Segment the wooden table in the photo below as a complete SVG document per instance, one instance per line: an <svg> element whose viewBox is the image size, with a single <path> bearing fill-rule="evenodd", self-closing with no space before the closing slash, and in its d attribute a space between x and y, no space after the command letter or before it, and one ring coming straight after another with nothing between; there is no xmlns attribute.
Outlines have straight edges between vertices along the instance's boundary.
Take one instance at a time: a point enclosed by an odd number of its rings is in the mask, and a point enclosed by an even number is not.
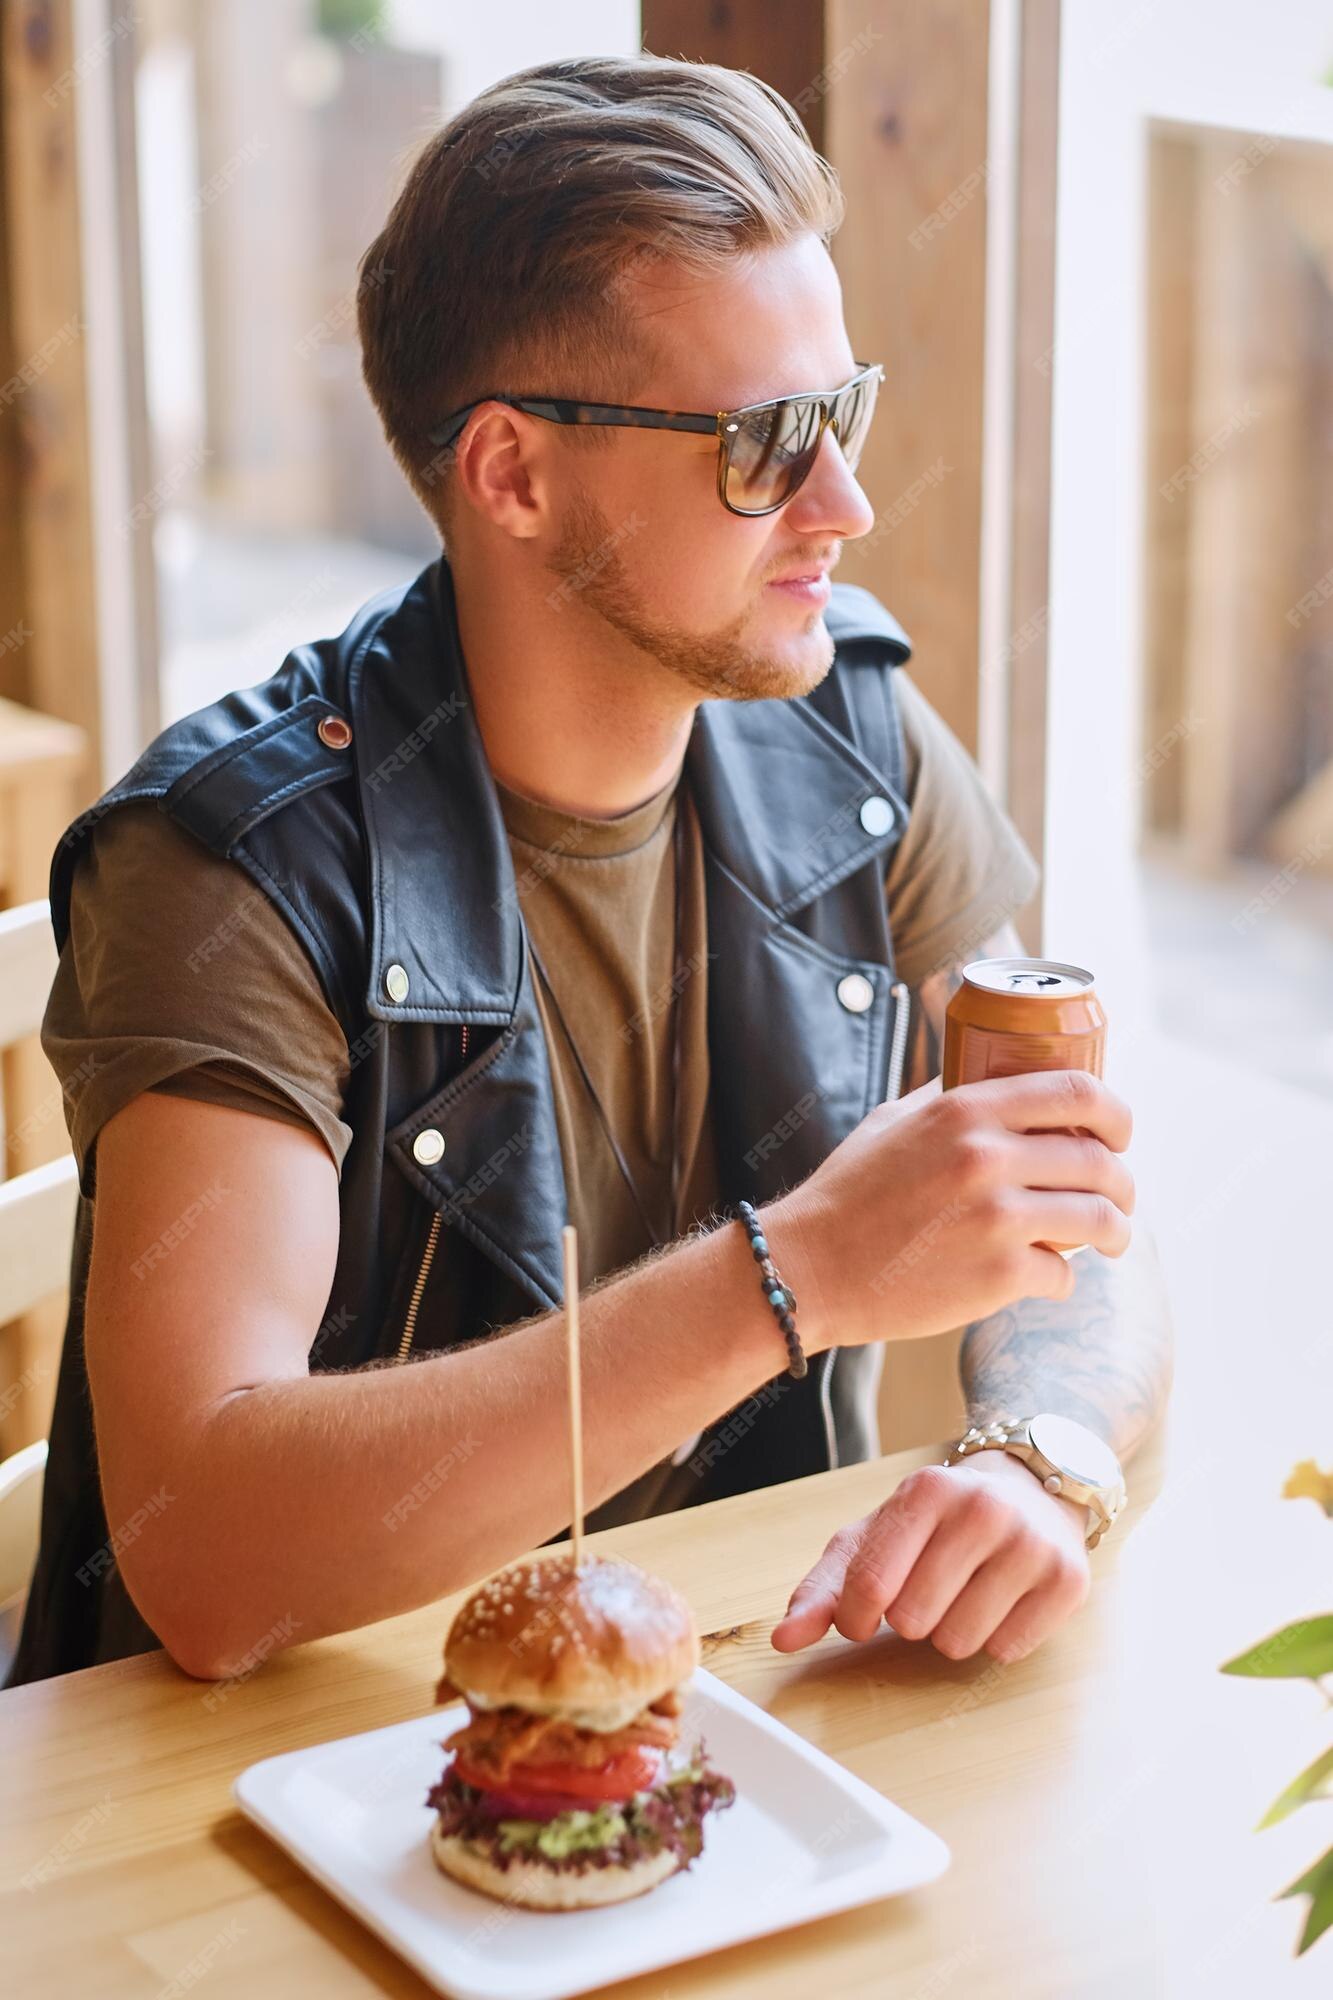
<svg viewBox="0 0 1333 2000"><path fill-rule="evenodd" d="M1327 1577L1333 1529L1311 1502L1281 1502L1282 1447L1261 1448L1220 1500L1207 1498L1218 1454L1181 1440L1173 1415L1131 1463L1131 1507L1094 1557L1095 1591L1076 1618L1023 1662L1001 1668L985 1652L959 1663L886 1630L863 1646L834 1635L800 1655L778 1655L767 1641L793 1584L835 1527L869 1509L936 1449L905 1453L593 1537L671 1578L690 1595L705 1637L705 1664L939 1832L954 1853L950 1871L925 1889L679 1966L614 1990L643 1996L808 1994L1072 2000L1329 1993L1333 1962L1327 1943L1294 1963L1299 1906L1268 1900L1323 1850L1328 1810L1313 1806L1260 1837L1250 1831L1262 1808L1319 1748L1319 1699L1307 1683L1259 1686L1216 1673L1227 1654L1313 1606L1310 1590ZM427 1993L421 1980L237 1812L230 1781L254 1759L425 1713L454 1599L365 1630L288 1651L205 1707L206 1692L158 1653L0 1694L2 1982L28 2000L144 2000L199 1983L208 1999ZM1153 1504L1168 1460L1176 1475Z"/></svg>

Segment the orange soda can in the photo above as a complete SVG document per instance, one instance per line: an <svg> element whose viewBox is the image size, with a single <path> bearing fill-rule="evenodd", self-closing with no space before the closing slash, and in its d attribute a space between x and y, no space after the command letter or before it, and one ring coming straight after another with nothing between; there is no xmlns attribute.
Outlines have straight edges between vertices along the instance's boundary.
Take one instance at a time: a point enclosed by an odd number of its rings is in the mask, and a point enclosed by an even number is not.
<svg viewBox="0 0 1333 2000"><path fill-rule="evenodd" d="M947 1006L942 1085L946 1090L968 1082L1051 1069L1081 1068L1100 1078L1104 1070L1107 1018L1094 989L1093 975L1084 968L1053 960L1014 957L975 960L963 967L962 982ZM1067 1258L1087 1245L1050 1246Z"/></svg>

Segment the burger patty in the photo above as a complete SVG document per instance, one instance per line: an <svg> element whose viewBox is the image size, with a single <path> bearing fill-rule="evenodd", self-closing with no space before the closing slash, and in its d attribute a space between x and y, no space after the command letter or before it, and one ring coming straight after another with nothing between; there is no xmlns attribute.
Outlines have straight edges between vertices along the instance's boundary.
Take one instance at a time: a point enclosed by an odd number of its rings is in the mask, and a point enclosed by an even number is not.
<svg viewBox="0 0 1333 2000"><path fill-rule="evenodd" d="M621 1753L638 1748L670 1750L677 1741L682 1703L678 1692L671 1690L643 1709L626 1727L607 1733L586 1730L558 1717L537 1715L516 1705L490 1710L469 1709L469 1721L444 1741L443 1748L461 1753L474 1766L503 1780L514 1765L566 1764L594 1770Z"/></svg>

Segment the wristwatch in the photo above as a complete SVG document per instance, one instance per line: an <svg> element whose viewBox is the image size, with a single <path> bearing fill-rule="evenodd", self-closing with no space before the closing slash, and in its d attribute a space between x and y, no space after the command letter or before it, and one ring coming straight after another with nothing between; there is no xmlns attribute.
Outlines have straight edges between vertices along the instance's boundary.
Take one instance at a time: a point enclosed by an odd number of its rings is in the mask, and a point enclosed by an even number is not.
<svg viewBox="0 0 1333 2000"><path fill-rule="evenodd" d="M1048 1412L1025 1418L1003 1416L984 1426L973 1426L950 1450L943 1464L949 1466L982 1449L1002 1449L1020 1458L1050 1492L1088 1506L1091 1514L1085 1546L1094 1549L1124 1508L1127 1497L1122 1468L1110 1446L1091 1429L1064 1415Z"/></svg>

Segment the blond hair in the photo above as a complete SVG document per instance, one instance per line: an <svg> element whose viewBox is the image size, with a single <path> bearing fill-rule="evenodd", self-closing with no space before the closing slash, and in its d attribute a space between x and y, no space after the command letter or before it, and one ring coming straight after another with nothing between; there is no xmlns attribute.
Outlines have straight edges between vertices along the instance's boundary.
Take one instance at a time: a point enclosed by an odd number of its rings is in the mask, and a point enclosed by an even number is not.
<svg viewBox="0 0 1333 2000"><path fill-rule="evenodd" d="M443 525L449 453L429 444L428 431L471 400L502 391L604 401L628 399L652 362L625 281L660 257L693 277L720 271L730 259L812 232L827 244L843 217L843 198L834 172L813 147L795 112L772 87L750 74L711 64L644 55L561 60L523 70L479 94L420 148L383 229L362 258L357 300L364 377L390 445L427 511ZM567 438L595 447L612 435L592 428L567 431Z"/></svg>

